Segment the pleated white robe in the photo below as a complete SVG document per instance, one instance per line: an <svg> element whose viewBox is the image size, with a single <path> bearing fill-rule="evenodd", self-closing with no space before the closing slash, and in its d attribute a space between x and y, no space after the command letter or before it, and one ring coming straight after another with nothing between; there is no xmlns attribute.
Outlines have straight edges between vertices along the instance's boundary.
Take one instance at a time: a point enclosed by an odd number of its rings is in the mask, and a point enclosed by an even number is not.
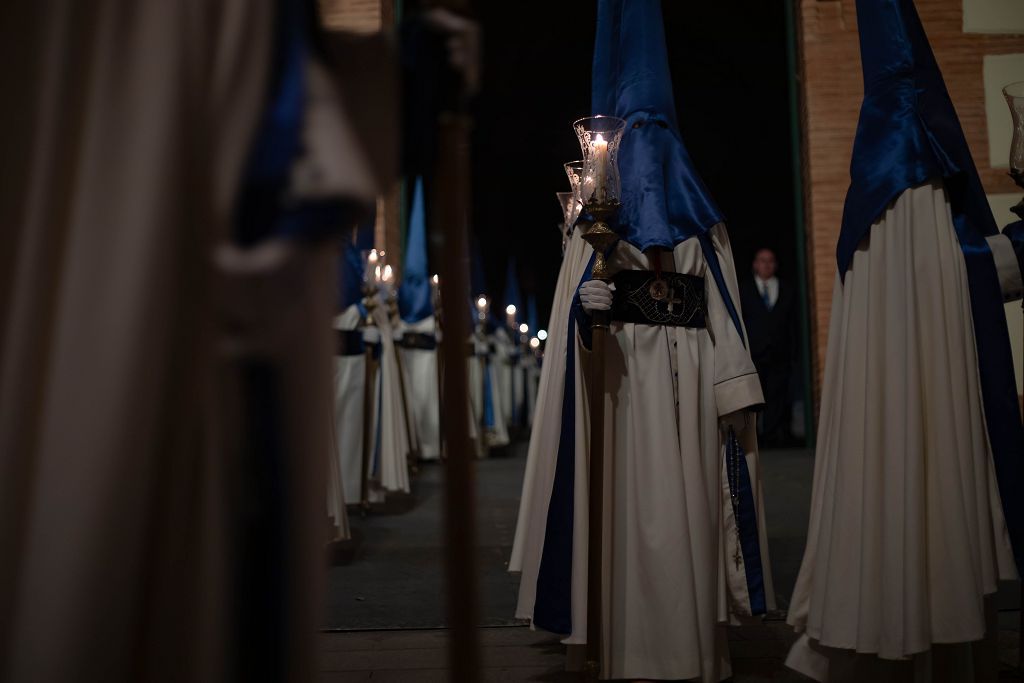
<svg viewBox="0 0 1024 683"><path fill-rule="evenodd" d="M406 387L409 394L409 407L419 442L421 460L439 460L441 453L440 413L440 398L438 382L438 349L420 349L402 348L403 364L406 375ZM416 323L404 323L401 329L405 332L434 335L436 328L435 317L431 315Z"/></svg>
<svg viewBox="0 0 1024 683"><path fill-rule="evenodd" d="M990 451L983 410L966 269L943 188L939 184L907 189L875 224L856 253L843 283L837 275L834 290L807 545L787 621L804 634L791 651L786 664L819 681L996 681L997 659L987 618L985 597L997 591L997 580L1016 577Z"/></svg>
<svg viewBox="0 0 1024 683"><path fill-rule="evenodd" d="M394 331L385 305L382 300L373 310L373 319L380 332L381 348L377 390L378 398L375 418L378 460L374 469L381 487L386 491L409 493L410 487L408 461L411 445L409 430L411 422L407 421L397 358L397 348L394 341Z"/></svg>
<svg viewBox="0 0 1024 683"><path fill-rule="evenodd" d="M334 434L336 446L335 450L345 503L351 505L359 504L361 500L364 424L365 384L366 362L365 353L334 357ZM353 304L335 318L334 327L339 330L356 330L361 327L362 315L358 304ZM371 471L368 492L368 502L383 502L383 494Z"/></svg>
<svg viewBox="0 0 1024 683"><path fill-rule="evenodd" d="M737 541L726 473L720 418L763 403L760 385L750 357L708 270L697 239L690 239L663 255L662 269L706 277L707 329L613 323L605 367L606 403L605 555L602 677L718 681L731 675L724 626L749 611L745 566L734 562ZM583 364L588 353L576 339L576 428L572 566L572 632L565 642L579 645L586 640L587 468L588 411ZM531 564L523 561L518 616L532 619L548 501L538 487L532 491L530 516L540 533L529 539ZM756 505L766 609L774 609L753 415L737 435L744 448ZM725 227L718 225L710 233L733 301L738 304L735 273ZM612 270L649 269L646 257L627 243L619 243L610 260Z"/></svg>

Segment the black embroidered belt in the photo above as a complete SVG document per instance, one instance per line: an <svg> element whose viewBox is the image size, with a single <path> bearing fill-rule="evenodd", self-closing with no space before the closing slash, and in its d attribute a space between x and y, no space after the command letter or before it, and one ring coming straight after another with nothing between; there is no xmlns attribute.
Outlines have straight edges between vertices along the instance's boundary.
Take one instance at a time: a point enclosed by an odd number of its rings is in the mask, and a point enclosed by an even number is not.
<svg viewBox="0 0 1024 683"><path fill-rule="evenodd" d="M615 286L611 311L611 320L639 324L677 326L704 328L706 315L705 281L699 276L663 271L660 278L652 271L628 270L619 272L611 278Z"/></svg>
<svg viewBox="0 0 1024 683"><path fill-rule="evenodd" d="M437 343L434 334L428 333L423 333L405 332L398 343L401 347L409 349L430 350L436 349Z"/></svg>
<svg viewBox="0 0 1024 683"><path fill-rule="evenodd" d="M361 330L336 330L336 342L335 355L340 356L350 356L363 354L365 350L365 346Z"/></svg>

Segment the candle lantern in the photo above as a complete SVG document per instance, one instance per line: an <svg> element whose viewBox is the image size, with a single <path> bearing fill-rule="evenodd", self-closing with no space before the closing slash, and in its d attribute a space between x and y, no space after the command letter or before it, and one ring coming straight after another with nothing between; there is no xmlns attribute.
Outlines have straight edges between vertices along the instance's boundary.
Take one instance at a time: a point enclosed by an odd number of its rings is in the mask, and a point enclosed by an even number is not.
<svg viewBox="0 0 1024 683"><path fill-rule="evenodd" d="M595 221L583 236L595 251L595 261L592 273L595 279L606 279L608 275L605 253L619 239L607 223L616 213L620 205L621 187L617 159L619 148L626 125L622 118L599 115L578 120L573 124L583 153L583 175L579 182L581 204Z"/></svg>
<svg viewBox="0 0 1024 683"><path fill-rule="evenodd" d="M1010 169L1009 173L1019 187L1024 188L1024 80L1006 85L1002 91L1010 109L1013 129L1009 161ZM1024 199L1011 209L1019 218L1024 219Z"/></svg>

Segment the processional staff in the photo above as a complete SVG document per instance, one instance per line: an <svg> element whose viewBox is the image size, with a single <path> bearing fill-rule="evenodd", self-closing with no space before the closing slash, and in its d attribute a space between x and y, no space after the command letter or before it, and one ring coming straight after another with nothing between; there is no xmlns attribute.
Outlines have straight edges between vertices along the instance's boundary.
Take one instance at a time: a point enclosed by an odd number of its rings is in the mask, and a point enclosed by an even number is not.
<svg viewBox="0 0 1024 683"><path fill-rule="evenodd" d="M593 311L589 376L590 433L589 443L587 601L587 623L586 674L592 681L600 678L602 645L603 543L605 446L605 385L606 343L610 320L609 311ZM584 155L583 173L579 187L584 210L594 220L584 230L582 237L594 249L594 261L591 273L593 279L607 281L610 277L606 255L619 238L609 225L619 210L621 189L617 163L618 148L626 123L622 118L599 115L578 120L573 124ZM607 463L610 471L615 471L611 463Z"/></svg>

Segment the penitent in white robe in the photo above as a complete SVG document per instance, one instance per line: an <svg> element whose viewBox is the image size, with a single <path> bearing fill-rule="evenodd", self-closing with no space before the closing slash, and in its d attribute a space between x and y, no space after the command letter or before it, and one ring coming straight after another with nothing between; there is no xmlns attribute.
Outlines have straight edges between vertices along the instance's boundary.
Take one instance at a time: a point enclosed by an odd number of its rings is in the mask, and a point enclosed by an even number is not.
<svg viewBox="0 0 1024 683"><path fill-rule="evenodd" d="M440 403L438 365L438 349L423 349L401 348L408 395L408 405L411 412L420 448L420 457L425 460L437 460L441 457ZM418 322L402 324L403 332L435 335L436 321L432 315Z"/></svg>
<svg viewBox="0 0 1024 683"><path fill-rule="evenodd" d="M854 256L844 282L837 277L834 290L807 545L787 621L804 633L791 651L786 664L819 681L996 681L998 661L985 597L997 591L997 580L1016 578L984 420L966 269L942 185L926 185L905 191L880 218Z"/></svg>
<svg viewBox="0 0 1024 683"><path fill-rule="evenodd" d="M724 626L751 612L745 561L736 559L737 539L726 471L722 419L763 403L757 372L708 270L698 239L690 239L662 255L662 269L706 277L707 329L612 323L605 369L606 459L606 512L602 678L722 680L731 674ZM571 631L565 642L572 645L586 642L587 470L588 407L583 368L588 353L576 338L575 369L575 451L571 607ZM537 458L524 486L523 545L514 549L522 574L517 617L533 619L550 492L553 473L556 448L544 459ZM774 609L753 417L737 419L753 492L760 549L760 570L766 610ZM732 256L724 226L718 225L709 235L734 302L738 302ZM647 258L627 243L619 243L610 260L611 270L648 269ZM541 387L541 403L551 396L550 386ZM549 354L546 372L558 361Z"/></svg>
<svg viewBox="0 0 1024 683"><path fill-rule="evenodd" d="M364 422L365 353L334 357L334 422L335 452L338 462L345 504L360 504L361 494ZM362 315L358 304L353 304L335 318L334 327L339 330L357 330L361 327ZM368 492L371 502L378 502L384 499L382 493L376 486L370 486Z"/></svg>

